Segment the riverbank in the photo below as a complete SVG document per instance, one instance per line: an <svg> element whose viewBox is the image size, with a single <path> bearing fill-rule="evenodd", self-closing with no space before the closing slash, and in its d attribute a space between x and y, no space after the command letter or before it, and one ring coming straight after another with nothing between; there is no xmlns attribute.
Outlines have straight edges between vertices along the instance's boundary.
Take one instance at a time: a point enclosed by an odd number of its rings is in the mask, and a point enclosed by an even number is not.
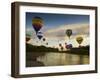
<svg viewBox="0 0 100 80"><path fill-rule="evenodd" d="M35 46L30 44L26 44L26 52L35 52L40 54L41 53L53 52L64 53L69 53L76 54L89 55L89 46L85 46L72 48L65 51L59 51L58 48L54 48L42 46Z"/></svg>

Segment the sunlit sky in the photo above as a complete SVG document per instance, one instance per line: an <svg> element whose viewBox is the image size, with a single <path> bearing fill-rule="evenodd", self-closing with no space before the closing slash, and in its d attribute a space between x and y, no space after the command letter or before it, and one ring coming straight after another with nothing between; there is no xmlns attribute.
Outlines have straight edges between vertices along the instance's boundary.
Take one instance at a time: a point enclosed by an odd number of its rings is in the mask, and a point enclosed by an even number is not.
<svg viewBox="0 0 100 80"><path fill-rule="evenodd" d="M81 45L83 46L88 45L89 45L89 15L82 15L66 14L55 14L51 13L53 14L49 13L34 13L26 12L26 33L30 35L31 35L31 39L28 43L35 45L44 45L46 46L45 42L46 43L48 43L48 46L53 47L57 47L59 46L59 42L60 43L64 46L65 43L70 44L74 45L73 46L73 47L77 47L78 45L77 40L76 42L76 37L81 36L84 38L84 39ZM41 40L43 39L39 40L37 37L34 29L32 25L32 19L36 16L38 16L42 18L43 20L43 26L40 31L43 33L43 37L47 40L45 41ZM66 30L68 29L72 29L72 34L70 38L70 40L66 34Z"/></svg>

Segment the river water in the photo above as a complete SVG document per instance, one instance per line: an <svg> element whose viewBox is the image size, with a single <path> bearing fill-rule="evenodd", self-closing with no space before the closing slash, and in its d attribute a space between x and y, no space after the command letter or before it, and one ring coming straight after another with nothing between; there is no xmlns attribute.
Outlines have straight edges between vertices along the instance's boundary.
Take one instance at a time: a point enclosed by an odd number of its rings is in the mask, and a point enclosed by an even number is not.
<svg viewBox="0 0 100 80"><path fill-rule="evenodd" d="M89 64L89 56L87 55L71 54L72 53L44 53L46 54L42 56L38 56L37 59L37 61L41 62L46 66L52 66L65 65L72 65L85 64Z"/></svg>

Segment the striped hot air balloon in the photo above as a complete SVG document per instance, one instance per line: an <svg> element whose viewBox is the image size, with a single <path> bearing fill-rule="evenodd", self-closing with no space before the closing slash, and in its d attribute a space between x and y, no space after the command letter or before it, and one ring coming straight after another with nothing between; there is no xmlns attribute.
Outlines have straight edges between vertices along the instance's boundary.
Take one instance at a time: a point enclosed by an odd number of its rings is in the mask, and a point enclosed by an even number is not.
<svg viewBox="0 0 100 80"><path fill-rule="evenodd" d="M41 40L43 36L43 33L39 31L38 33L37 31L37 36L39 40Z"/></svg>
<svg viewBox="0 0 100 80"><path fill-rule="evenodd" d="M37 17L34 17L32 21L32 25L33 27L36 32L36 33L42 28L43 24L43 19L41 17L35 16Z"/></svg>

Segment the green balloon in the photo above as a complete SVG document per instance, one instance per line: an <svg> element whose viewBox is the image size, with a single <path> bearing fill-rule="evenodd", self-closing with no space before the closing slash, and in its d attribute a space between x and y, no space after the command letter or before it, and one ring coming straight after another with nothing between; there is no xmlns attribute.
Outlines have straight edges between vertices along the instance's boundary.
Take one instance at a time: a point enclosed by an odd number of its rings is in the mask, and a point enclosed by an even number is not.
<svg viewBox="0 0 100 80"><path fill-rule="evenodd" d="M67 29L66 32L67 35L70 39L70 37L72 34L72 30L71 29Z"/></svg>

